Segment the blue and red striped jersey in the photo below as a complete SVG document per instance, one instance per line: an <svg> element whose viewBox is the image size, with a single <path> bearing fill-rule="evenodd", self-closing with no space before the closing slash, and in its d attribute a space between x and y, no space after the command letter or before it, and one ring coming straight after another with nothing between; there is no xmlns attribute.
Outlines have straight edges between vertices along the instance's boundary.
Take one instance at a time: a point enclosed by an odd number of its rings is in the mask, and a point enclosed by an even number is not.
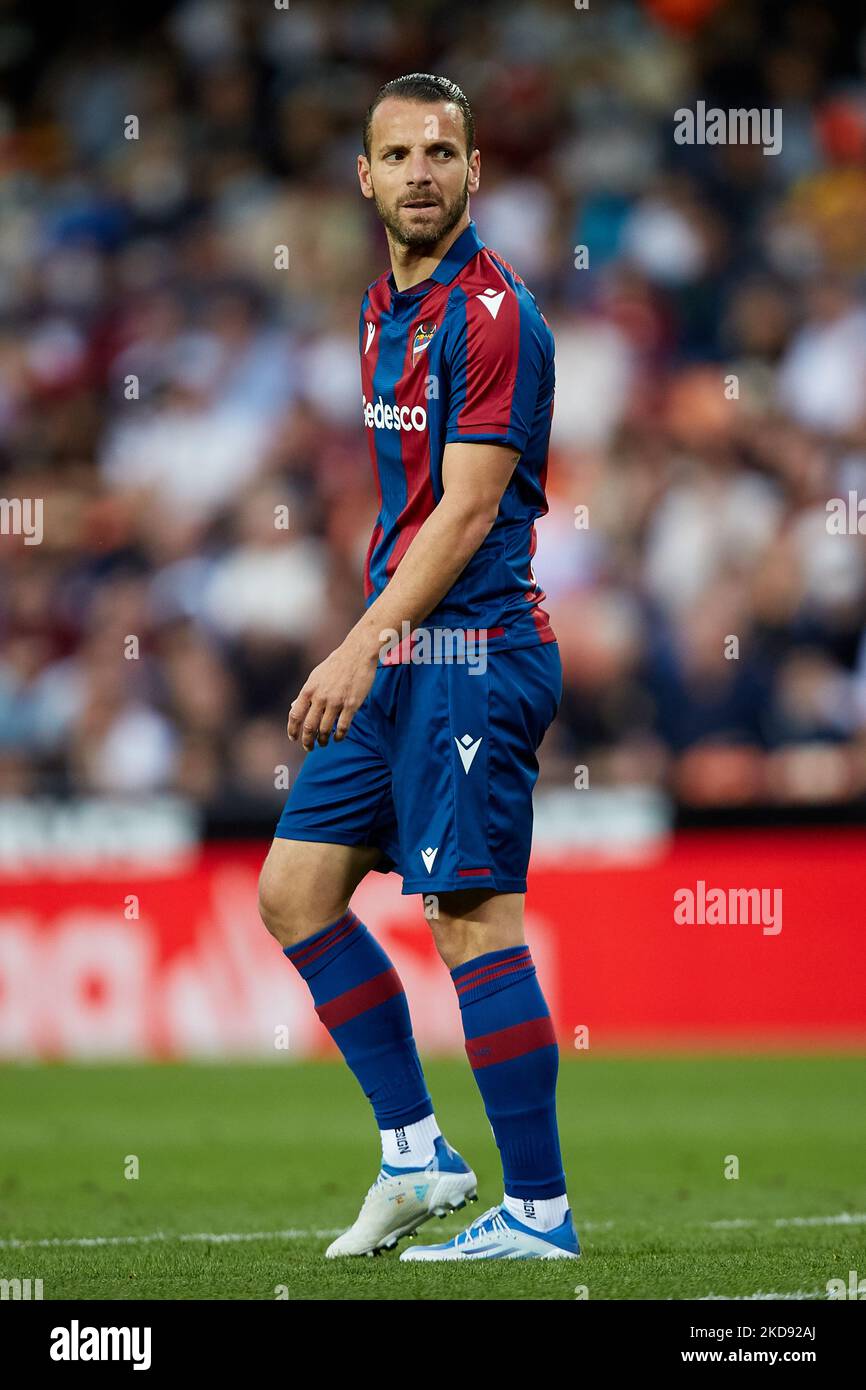
<svg viewBox="0 0 866 1390"><path fill-rule="evenodd" d="M499 506L498 516L488 536L424 626L485 630L489 647L532 645L555 640L532 567L536 545L535 520L547 511L545 485L555 383L553 334L535 299L513 267L483 243L472 220L424 282L399 292L391 272L384 273L365 292L359 320L363 412L380 507L368 550L365 571L365 596L368 606L382 592L418 530L443 495L442 466L445 445L451 441L497 443L520 451L520 458Z"/></svg>

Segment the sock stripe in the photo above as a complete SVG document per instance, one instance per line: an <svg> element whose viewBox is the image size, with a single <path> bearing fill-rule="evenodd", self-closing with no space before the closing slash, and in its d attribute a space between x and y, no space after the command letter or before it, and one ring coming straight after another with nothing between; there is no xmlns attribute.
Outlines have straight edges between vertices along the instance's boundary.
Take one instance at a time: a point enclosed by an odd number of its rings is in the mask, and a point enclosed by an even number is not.
<svg viewBox="0 0 866 1390"><path fill-rule="evenodd" d="M551 1018L548 1012L545 1016L515 1024L465 1041L465 1048L473 1071L502 1062L509 1061L547 1046L556 1045L556 1038Z"/></svg>
<svg viewBox="0 0 866 1390"><path fill-rule="evenodd" d="M559 1053L555 1030L527 943L479 955L450 972L458 997L467 1055L502 1159L505 1192L523 1199L553 1200L566 1190L557 1126L555 1098Z"/></svg>
<svg viewBox="0 0 866 1390"><path fill-rule="evenodd" d="M340 918L292 946L283 949L309 990L317 1016L339 1050L371 1104L380 1131L412 1125L432 1115L433 1105L426 1085L412 1032L411 1016L402 983L386 951L350 908Z"/></svg>
<svg viewBox="0 0 866 1390"><path fill-rule="evenodd" d="M357 929L361 924L353 912L349 910L345 915L323 933L318 935L314 940L298 948L288 948L285 953L298 970L302 970L314 962Z"/></svg>
<svg viewBox="0 0 866 1390"><path fill-rule="evenodd" d="M489 973L498 970L501 966L514 964L525 965L531 963L529 950L528 946L523 946L513 955L491 962L462 974L457 973L462 967L457 967L451 972L455 985L458 990L472 984L482 983Z"/></svg>
<svg viewBox="0 0 866 1390"><path fill-rule="evenodd" d="M491 973L485 974L483 978L477 981L469 980L456 982L455 986L458 997L475 989L480 985L484 985L502 976L519 972L526 972L526 961L520 961L511 964L505 963L498 967L490 967Z"/></svg>
<svg viewBox="0 0 866 1390"><path fill-rule="evenodd" d="M391 968L336 996L332 1000L315 1006L315 1011L326 1028L331 1031L368 1010L403 992L403 986L395 968Z"/></svg>

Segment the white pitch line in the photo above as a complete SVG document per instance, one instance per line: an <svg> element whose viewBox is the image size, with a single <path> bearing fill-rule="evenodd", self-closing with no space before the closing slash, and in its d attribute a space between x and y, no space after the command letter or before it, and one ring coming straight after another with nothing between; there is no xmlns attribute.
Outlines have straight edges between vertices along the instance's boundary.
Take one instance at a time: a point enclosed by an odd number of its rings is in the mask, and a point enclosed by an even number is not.
<svg viewBox="0 0 866 1390"><path fill-rule="evenodd" d="M779 1226L802 1226L831 1225L861 1224L866 1223L866 1214L860 1213L841 1213L835 1216L825 1217L805 1217L777 1218L773 1224Z"/></svg>
<svg viewBox="0 0 866 1390"><path fill-rule="evenodd" d="M730 1296L711 1294L697 1297L696 1301L739 1301L762 1300L809 1300L826 1299L827 1295L826 1291L816 1290L812 1291L778 1292L766 1292L760 1291L746 1295L734 1295Z"/></svg>
<svg viewBox="0 0 866 1390"><path fill-rule="evenodd" d="M174 1241L192 1243L231 1243L282 1239L286 1240L332 1238L342 1233L345 1227L330 1229L304 1229L292 1228L274 1231L211 1233L173 1233L159 1232L121 1236L110 1236L26 1239L22 1240L14 1238L0 1239L0 1249L120 1246ZM778 1227L793 1226L858 1225L866 1223L866 1213L843 1213L832 1216L800 1217L765 1219ZM765 1224L759 1219L741 1219L694 1223L710 1229L737 1229ZM578 1222L580 1231L600 1231L613 1229L617 1223L611 1220L597 1222L589 1221ZM758 1294L743 1297L812 1297L805 1293L792 1295Z"/></svg>
<svg viewBox="0 0 866 1390"><path fill-rule="evenodd" d="M70 1238L47 1238L27 1240L9 1239L0 1240L0 1249L20 1249L34 1247L91 1247L175 1241L198 1243L226 1243L276 1239L331 1238L342 1233L343 1227L331 1230L313 1230L291 1229L267 1232L227 1233L169 1233L159 1232L148 1234Z"/></svg>
<svg viewBox="0 0 866 1390"><path fill-rule="evenodd" d="M777 1227L796 1226L849 1225L858 1225L866 1223L866 1213L841 1213L836 1215L828 1216L748 1219L744 1218L700 1223L714 1229L739 1229L763 1224L768 1220Z"/></svg>
<svg viewBox="0 0 866 1390"><path fill-rule="evenodd" d="M170 1233L160 1232L136 1235L65 1238L18 1239L14 1238L0 1239L0 1249L10 1249L64 1247L91 1247L129 1245L171 1241L201 1243L226 1243L281 1239L332 1238L343 1233L345 1227L330 1229L292 1229L239 1233ZM597 1223L583 1222L582 1229L609 1229L615 1224L611 1221Z"/></svg>

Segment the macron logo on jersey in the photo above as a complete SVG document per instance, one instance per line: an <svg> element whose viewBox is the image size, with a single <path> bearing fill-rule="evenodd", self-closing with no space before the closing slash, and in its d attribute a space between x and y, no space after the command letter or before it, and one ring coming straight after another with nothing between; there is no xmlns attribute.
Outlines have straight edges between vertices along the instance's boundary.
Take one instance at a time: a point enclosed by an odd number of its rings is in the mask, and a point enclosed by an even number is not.
<svg viewBox="0 0 866 1390"><path fill-rule="evenodd" d="M400 431L424 431L427 427L427 410L420 406L405 406L399 407L384 403L380 394L374 406L363 394L362 404L366 428L390 429Z"/></svg>
<svg viewBox="0 0 866 1390"><path fill-rule="evenodd" d="M489 287L482 293L474 296L485 305L494 320L496 319L498 313L505 295L505 291L503 290L497 293L494 289Z"/></svg>

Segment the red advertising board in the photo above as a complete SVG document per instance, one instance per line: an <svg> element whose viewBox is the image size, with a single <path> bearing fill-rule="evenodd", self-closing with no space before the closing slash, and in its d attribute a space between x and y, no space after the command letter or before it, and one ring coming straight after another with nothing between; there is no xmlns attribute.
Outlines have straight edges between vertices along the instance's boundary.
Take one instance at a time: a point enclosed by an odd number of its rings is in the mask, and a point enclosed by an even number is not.
<svg viewBox="0 0 866 1390"><path fill-rule="evenodd" d="M826 830L681 834L653 855L611 865L577 857L538 858L531 873L527 907L527 936L563 1047L862 1047L866 1041L866 950L864 946L864 831ZM0 1057L147 1057L310 1054L335 1051L312 1008L307 989L261 924L256 907L256 880L266 845L211 846L167 875L113 869L110 875L57 874L0 878ZM402 897L398 877L372 874L357 892L352 905L390 954L407 990L418 1044L428 1052L462 1049L459 1012L448 972L437 956L420 896Z"/></svg>

